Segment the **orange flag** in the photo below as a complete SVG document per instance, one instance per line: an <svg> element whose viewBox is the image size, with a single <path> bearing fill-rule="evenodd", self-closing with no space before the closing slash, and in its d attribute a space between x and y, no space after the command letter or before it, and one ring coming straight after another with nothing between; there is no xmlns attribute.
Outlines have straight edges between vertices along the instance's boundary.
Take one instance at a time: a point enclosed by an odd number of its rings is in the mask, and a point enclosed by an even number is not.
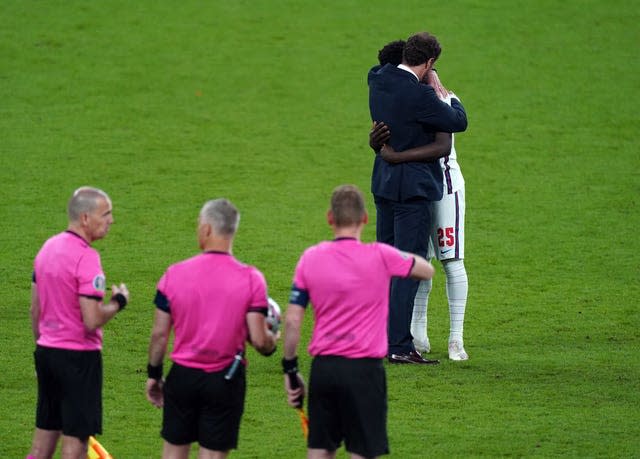
<svg viewBox="0 0 640 459"><path fill-rule="evenodd" d="M102 445L98 442L96 438L90 435L88 445L87 459L113 459L113 458Z"/></svg>

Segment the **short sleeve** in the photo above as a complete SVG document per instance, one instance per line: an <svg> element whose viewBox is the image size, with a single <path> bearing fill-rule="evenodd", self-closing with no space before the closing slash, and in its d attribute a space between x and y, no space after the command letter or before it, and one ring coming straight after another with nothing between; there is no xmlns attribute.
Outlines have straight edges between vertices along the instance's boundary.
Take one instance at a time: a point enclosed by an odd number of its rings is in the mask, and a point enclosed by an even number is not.
<svg viewBox="0 0 640 459"><path fill-rule="evenodd" d="M290 292L289 303L298 305L303 307L307 307L310 300L307 282L305 276L305 267L309 248L300 258L295 268L291 290Z"/></svg>
<svg viewBox="0 0 640 459"><path fill-rule="evenodd" d="M389 245L381 243L378 243L379 249L390 275L398 277L409 277L415 261L413 257L409 254Z"/></svg>
<svg viewBox="0 0 640 459"><path fill-rule="evenodd" d="M303 290L307 290L308 286L304 275L305 271L306 261L305 263L306 258L305 256L307 252L305 252L300 258L297 264L294 272L293 281L293 285L295 285L297 289Z"/></svg>
<svg viewBox="0 0 640 459"><path fill-rule="evenodd" d="M257 269L253 267L250 267L250 287L251 285L249 310L252 312L261 312L266 315L268 309L267 286L264 275Z"/></svg>
<svg viewBox="0 0 640 459"><path fill-rule="evenodd" d="M78 295L92 297L103 298L106 290L106 279L102 269L99 254L94 250L87 250L80 259L77 267L76 274L78 285Z"/></svg>

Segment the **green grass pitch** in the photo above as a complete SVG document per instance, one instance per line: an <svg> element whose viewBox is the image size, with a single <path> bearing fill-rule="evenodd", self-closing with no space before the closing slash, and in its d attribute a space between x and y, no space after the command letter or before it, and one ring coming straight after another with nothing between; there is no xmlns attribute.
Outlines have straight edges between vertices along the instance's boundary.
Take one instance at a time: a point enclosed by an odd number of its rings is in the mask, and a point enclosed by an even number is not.
<svg viewBox="0 0 640 459"><path fill-rule="evenodd" d="M117 459L159 457L161 413L146 402L143 392L155 285L167 265L196 253L195 220L203 201L222 196L231 199L243 213L234 254L264 271L273 297L285 306L295 263L304 247L331 236L324 217L331 189L340 183L353 183L365 190L373 221L375 214L369 191L372 154L367 145L369 120L366 75L381 45L425 29L438 35L444 51L437 65L442 81L460 96L468 112L469 130L455 138L467 190L466 263L470 281L465 333L469 362L447 361L448 314L440 265L429 310L433 355L443 361L438 368L388 367L390 445L393 457L640 457L639 254L640 147L638 140L640 5L629 1L467 0L437 2L246 0L209 2L5 0L0 7L0 268L0 458L24 458L31 444L36 391L28 310L32 260L44 239L66 227L65 204L71 190L86 183L106 189L114 201L115 223L107 238L97 243L109 282L127 282L133 298L128 309L105 327L104 433L99 440ZM231 458L301 458L306 454L297 414L285 404L278 352L270 359L249 351L248 393L238 449ZM309 357L303 352L300 365L308 375ZM374 240L374 224L370 224L363 239ZM308 340L312 322L306 318L304 345Z"/></svg>

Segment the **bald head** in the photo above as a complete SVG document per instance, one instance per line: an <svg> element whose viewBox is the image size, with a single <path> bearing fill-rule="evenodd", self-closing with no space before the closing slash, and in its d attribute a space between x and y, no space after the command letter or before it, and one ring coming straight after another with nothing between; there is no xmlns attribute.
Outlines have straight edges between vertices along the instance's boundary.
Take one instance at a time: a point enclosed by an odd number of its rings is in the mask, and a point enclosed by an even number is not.
<svg viewBox="0 0 640 459"><path fill-rule="evenodd" d="M74 191L74 192L68 203L67 209L69 220L72 222L78 222L82 215L93 212L101 202L105 200L110 203L111 201L108 195L103 191L94 187L83 186Z"/></svg>
<svg viewBox="0 0 640 459"><path fill-rule="evenodd" d="M106 236L113 222L112 207L111 199L105 192L99 189L91 187L82 187L75 190L68 203L67 207L69 220L68 230L75 232L90 243Z"/></svg>

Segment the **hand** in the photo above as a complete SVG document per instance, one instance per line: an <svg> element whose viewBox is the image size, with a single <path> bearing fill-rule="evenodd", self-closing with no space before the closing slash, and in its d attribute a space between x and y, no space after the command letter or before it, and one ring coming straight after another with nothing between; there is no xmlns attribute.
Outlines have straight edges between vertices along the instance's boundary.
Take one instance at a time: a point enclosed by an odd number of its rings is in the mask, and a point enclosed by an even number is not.
<svg viewBox="0 0 640 459"><path fill-rule="evenodd" d="M113 284L111 289L112 291L112 296L117 294L119 293L123 295L126 299L128 304L129 302L129 292L127 286L123 283L122 283L118 286L114 285Z"/></svg>
<svg viewBox="0 0 640 459"><path fill-rule="evenodd" d="M293 388L291 382L291 375L284 373L284 381L285 391L287 395L287 401L290 406L296 408L300 407L300 401L304 398L305 394L305 386L304 381L299 372L295 374L294 382L298 381L297 382L297 387Z"/></svg>
<svg viewBox="0 0 640 459"><path fill-rule="evenodd" d="M427 75L427 84L432 86L438 97L443 100L446 99L449 94L449 92L442 84L439 79L437 72L430 70Z"/></svg>
<svg viewBox="0 0 640 459"><path fill-rule="evenodd" d="M146 384L146 397L148 401L158 408L162 408L164 399L163 398L163 392L164 380L159 380L148 378Z"/></svg>
<svg viewBox="0 0 640 459"><path fill-rule="evenodd" d="M387 125L383 122L378 122L374 121L372 128L369 135L369 144L372 149L376 152L380 151L381 147L388 142L391 136L390 130Z"/></svg>
<svg viewBox="0 0 640 459"><path fill-rule="evenodd" d="M274 333L273 330L268 330L268 333L273 336L275 341L278 341L281 337L281 330L278 330L278 331Z"/></svg>
<svg viewBox="0 0 640 459"><path fill-rule="evenodd" d="M381 147L380 154L381 158L386 161L393 164L397 163L402 162L401 155L398 155L390 145L386 144Z"/></svg>

